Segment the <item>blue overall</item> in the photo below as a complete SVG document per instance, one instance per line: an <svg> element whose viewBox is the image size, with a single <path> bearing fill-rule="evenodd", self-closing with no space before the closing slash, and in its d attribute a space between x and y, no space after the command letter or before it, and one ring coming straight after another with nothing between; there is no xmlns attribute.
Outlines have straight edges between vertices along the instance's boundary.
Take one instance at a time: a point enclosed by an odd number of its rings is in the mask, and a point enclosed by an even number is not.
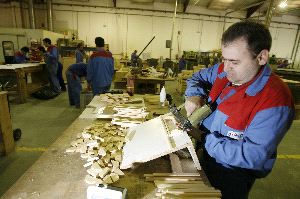
<svg viewBox="0 0 300 199"><path fill-rule="evenodd" d="M46 54L45 52L45 62L47 66L48 74L50 85L50 86L55 93L60 93L61 90L58 78L57 79L58 61L58 51L56 46L52 45L48 47L47 52Z"/></svg>
<svg viewBox="0 0 300 199"><path fill-rule="evenodd" d="M99 50L99 51L93 53L90 58L89 61L87 69L87 79L88 83L92 86L93 94L94 95L100 94L109 91L112 82L114 71L114 61L111 53L103 50Z"/></svg>
<svg viewBox="0 0 300 199"><path fill-rule="evenodd" d="M76 63L83 63L84 56L84 52L77 49L75 52Z"/></svg>
<svg viewBox="0 0 300 199"><path fill-rule="evenodd" d="M200 157L200 163L210 182L214 187L221 190L222 194L222 199L243 199L248 198L248 194L256 178L264 177L269 174L273 167L276 159L278 145L288 130L294 118L294 104L292 95L287 85L276 75L272 71L269 65L262 66L260 71L255 78L245 84L238 86L232 85L227 78L227 74L224 70L224 64L217 64L211 67L203 69L193 74L191 78L187 80L186 96L200 96L208 99L208 101L214 108L212 114L200 122L201 128L206 134L203 140L203 153Z"/></svg>
<svg viewBox="0 0 300 199"><path fill-rule="evenodd" d="M66 74L68 90L69 100L69 104L78 107L80 106L80 95L82 88L80 77L85 77L87 74L87 64L83 63L75 63L77 64L73 64L67 69Z"/></svg>
<svg viewBox="0 0 300 199"><path fill-rule="evenodd" d="M22 63L26 63L27 62L25 54L24 55L21 51L17 51L14 56L14 58L13 63L18 64Z"/></svg>

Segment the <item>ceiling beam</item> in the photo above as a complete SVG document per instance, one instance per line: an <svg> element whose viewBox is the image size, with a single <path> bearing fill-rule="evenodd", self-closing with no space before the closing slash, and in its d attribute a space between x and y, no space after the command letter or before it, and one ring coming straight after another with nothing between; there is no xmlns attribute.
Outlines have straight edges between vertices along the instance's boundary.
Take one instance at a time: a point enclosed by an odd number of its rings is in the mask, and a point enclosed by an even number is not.
<svg viewBox="0 0 300 199"><path fill-rule="evenodd" d="M190 1L191 0L184 0L183 7L183 13L185 13Z"/></svg>
<svg viewBox="0 0 300 199"><path fill-rule="evenodd" d="M118 0L113 0L113 7L116 8L116 1Z"/></svg>
<svg viewBox="0 0 300 199"><path fill-rule="evenodd" d="M251 17L251 15L257 11L261 6L263 4L258 4L260 5L257 5L247 8L246 19L250 17Z"/></svg>

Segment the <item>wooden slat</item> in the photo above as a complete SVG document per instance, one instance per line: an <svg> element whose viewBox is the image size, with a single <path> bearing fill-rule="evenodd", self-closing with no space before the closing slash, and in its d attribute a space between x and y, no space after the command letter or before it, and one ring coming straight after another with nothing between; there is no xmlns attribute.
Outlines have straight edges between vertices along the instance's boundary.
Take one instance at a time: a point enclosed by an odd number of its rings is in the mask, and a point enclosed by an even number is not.
<svg viewBox="0 0 300 199"><path fill-rule="evenodd" d="M197 181L201 180L201 178L196 176L194 177L176 176L178 177L146 177L145 181L149 181L162 180L166 180L183 181L181 182L190 181Z"/></svg>
<svg viewBox="0 0 300 199"><path fill-rule="evenodd" d="M7 98L7 93L9 92L0 92L0 145L1 143L2 147L0 147L0 154L4 154L5 155L13 151L14 149L14 141L12 131L11 117L10 116Z"/></svg>
<svg viewBox="0 0 300 199"><path fill-rule="evenodd" d="M210 185L210 183L207 183L204 175L200 172L201 173L161 173L145 174L146 181L153 181L157 189L156 190L155 196L162 198L192 198L194 199L199 198L221 198L221 192Z"/></svg>
<svg viewBox="0 0 300 199"><path fill-rule="evenodd" d="M200 176L200 174L198 173L155 173L151 174L144 174L144 177L149 177L147 176L153 177L151 176L168 177L189 177Z"/></svg>
<svg viewBox="0 0 300 199"><path fill-rule="evenodd" d="M170 161L172 169L172 172L178 174L176 173L181 173L183 172L180 160L179 158L176 154L172 153L170 154L169 155Z"/></svg>

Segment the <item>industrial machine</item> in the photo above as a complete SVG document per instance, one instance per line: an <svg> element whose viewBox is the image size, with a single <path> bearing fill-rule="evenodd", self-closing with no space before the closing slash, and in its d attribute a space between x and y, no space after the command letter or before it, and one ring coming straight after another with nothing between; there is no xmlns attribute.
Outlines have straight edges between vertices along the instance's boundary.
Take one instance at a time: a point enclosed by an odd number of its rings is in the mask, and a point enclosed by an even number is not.
<svg viewBox="0 0 300 199"><path fill-rule="evenodd" d="M2 41L3 55L4 55L5 63L8 64L12 64L14 59L14 43L11 41Z"/></svg>

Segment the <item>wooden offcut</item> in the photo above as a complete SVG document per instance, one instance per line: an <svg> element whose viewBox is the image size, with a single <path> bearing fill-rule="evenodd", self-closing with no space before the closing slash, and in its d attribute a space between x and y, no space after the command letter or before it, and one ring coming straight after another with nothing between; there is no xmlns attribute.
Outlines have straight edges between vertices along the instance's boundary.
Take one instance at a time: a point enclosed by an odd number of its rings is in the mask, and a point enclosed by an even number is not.
<svg viewBox="0 0 300 199"><path fill-rule="evenodd" d="M12 131L12 127L11 120L8 103L7 96L8 92L7 92L2 91L1 93L0 91L0 154L2 155L6 155L14 150L14 141Z"/></svg>
<svg viewBox="0 0 300 199"><path fill-rule="evenodd" d="M155 173L151 174L145 174L146 181L153 181L156 187L156 191L155 196L158 198L182 198L180 199L189 198L194 198L192 199L200 198L202 199L207 198L211 199L212 198L221 198L221 192L210 185L210 183L207 183L205 178L200 177L202 173Z"/></svg>

